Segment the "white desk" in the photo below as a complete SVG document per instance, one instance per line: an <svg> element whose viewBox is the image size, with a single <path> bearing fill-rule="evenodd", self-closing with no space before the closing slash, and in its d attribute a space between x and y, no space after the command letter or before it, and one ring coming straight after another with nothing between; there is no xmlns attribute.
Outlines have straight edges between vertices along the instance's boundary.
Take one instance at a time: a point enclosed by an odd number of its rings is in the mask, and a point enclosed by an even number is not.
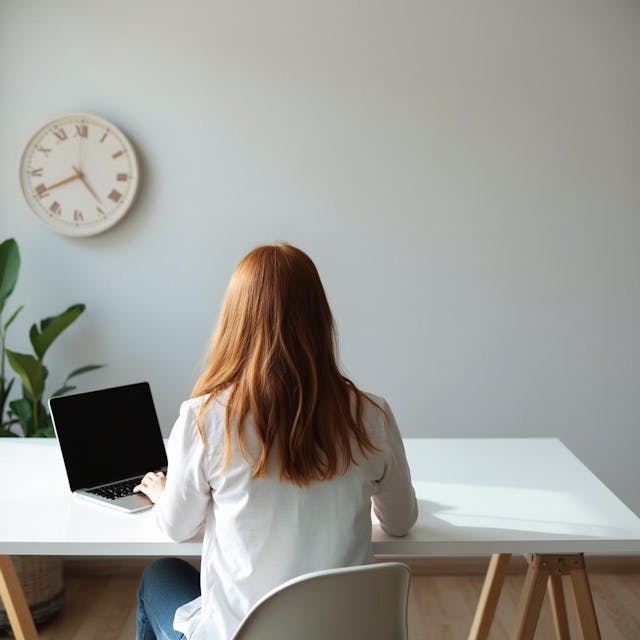
<svg viewBox="0 0 640 640"><path fill-rule="evenodd" d="M521 629L514 629L514 638L532 638L547 582L556 608L563 605L553 587L560 573L570 573L575 580L578 606L587 609L591 599L581 561L581 553L640 553L640 520L557 439L406 439L405 444L420 507L419 523L405 538L390 538L374 525L374 553L412 557L482 555L493 555L470 639L486 639L510 554L533 554L518 617ZM10 579L2 594L6 604L12 597L20 609L22 592L11 580L12 565L8 555L119 555L152 556L161 555L200 556L201 542L174 543L156 530L151 511L130 515L89 503L70 495L57 441L45 439L3 439L0 443L0 560L0 588L3 574ZM594 612L586 612L582 624L596 628L585 630L585 638L599 638ZM26 622L21 637L37 638ZM562 614L557 611L558 637L562 637Z"/></svg>

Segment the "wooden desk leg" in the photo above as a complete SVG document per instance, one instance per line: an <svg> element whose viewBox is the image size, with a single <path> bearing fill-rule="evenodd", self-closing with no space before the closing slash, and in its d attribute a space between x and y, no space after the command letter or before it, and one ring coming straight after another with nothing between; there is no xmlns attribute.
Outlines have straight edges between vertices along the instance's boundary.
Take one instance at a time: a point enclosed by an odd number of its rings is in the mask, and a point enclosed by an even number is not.
<svg viewBox="0 0 640 640"><path fill-rule="evenodd" d="M546 586L550 573L548 565L539 554L534 554L530 560L523 589L517 609L514 628L511 636L512 640L532 640L534 636L544 598Z"/></svg>
<svg viewBox="0 0 640 640"><path fill-rule="evenodd" d="M511 554L493 554L491 558L468 638L470 640L487 640L495 613L498 601L503 585L505 574L511 559Z"/></svg>
<svg viewBox="0 0 640 640"><path fill-rule="evenodd" d="M600 640L601 637L592 596L588 579L584 564L584 559L583 554L579 554L568 570L570 578L571 588L576 609L582 640Z"/></svg>
<svg viewBox="0 0 640 640"><path fill-rule="evenodd" d="M562 575L558 573L551 573L549 577L548 588L548 593L551 604L555 631L557 640L570 640L570 636L562 580Z"/></svg>
<svg viewBox="0 0 640 640"><path fill-rule="evenodd" d="M38 634L21 585L17 577L11 558L5 555L0 555L0 595L16 640L37 640Z"/></svg>
<svg viewBox="0 0 640 640"><path fill-rule="evenodd" d="M573 596L577 613L582 640L600 640L601 638L592 597L585 568L583 554L567 554L563 555L545 554L534 554L529 561L529 566L515 621L512 640L532 640L537 624L544 596L545 584L549 581L549 589L557 638L561 640L568 639L569 634L561 575L570 575Z"/></svg>

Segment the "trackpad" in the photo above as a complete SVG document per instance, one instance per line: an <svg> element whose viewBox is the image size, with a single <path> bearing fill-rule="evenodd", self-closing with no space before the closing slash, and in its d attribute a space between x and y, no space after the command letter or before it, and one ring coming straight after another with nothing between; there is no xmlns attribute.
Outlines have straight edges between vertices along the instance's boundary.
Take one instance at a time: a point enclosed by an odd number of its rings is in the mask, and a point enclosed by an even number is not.
<svg viewBox="0 0 640 640"><path fill-rule="evenodd" d="M147 496L141 493L137 493L135 494L119 498L113 501L114 505L128 509L135 510L139 510L153 506L153 504Z"/></svg>

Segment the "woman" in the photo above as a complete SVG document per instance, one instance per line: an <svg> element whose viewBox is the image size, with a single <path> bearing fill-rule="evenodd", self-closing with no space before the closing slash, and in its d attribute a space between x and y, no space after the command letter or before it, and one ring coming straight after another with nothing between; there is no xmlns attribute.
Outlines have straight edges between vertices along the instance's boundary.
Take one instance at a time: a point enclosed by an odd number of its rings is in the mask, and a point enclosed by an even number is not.
<svg viewBox="0 0 640 640"><path fill-rule="evenodd" d="M285 243L256 248L239 263L229 283L206 365L194 388L191 399L183 403L168 442L168 475L149 473L136 488L152 499L159 528L175 541L185 541L204 529L201 575L189 564L173 557L157 561L145 569L138 595L138 639L230 639L251 606L271 589L297 575L323 569L371 562L371 503L383 529L392 535L405 535L417 518L417 506L401 437L388 404L382 398L363 393L339 372L332 315L316 267L305 253Z"/></svg>

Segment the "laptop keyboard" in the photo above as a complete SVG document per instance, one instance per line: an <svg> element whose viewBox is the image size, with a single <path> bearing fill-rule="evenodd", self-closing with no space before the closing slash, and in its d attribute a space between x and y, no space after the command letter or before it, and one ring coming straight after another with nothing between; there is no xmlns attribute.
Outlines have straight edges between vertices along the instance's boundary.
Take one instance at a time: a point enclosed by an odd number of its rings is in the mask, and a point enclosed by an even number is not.
<svg viewBox="0 0 640 640"><path fill-rule="evenodd" d="M128 496L133 494L133 488L139 484L143 477L142 475L140 477L101 487L90 490L88 492L110 500L114 500L119 498Z"/></svg>

